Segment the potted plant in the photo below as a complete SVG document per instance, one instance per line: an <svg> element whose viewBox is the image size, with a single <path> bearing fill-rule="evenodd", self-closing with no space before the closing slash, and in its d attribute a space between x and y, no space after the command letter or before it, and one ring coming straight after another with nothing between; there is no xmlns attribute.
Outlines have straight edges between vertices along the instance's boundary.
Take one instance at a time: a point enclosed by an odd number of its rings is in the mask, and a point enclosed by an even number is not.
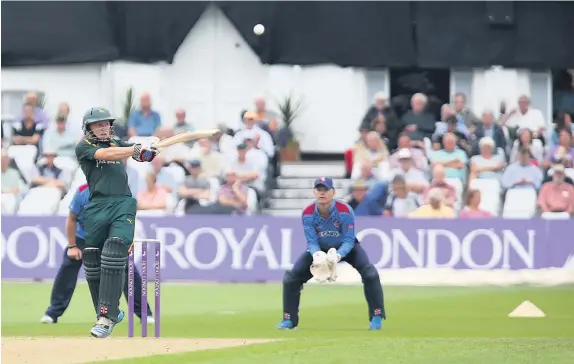
<svg viewBox="0 0 574 364"><path fill-rule="evenodd" d="M125 98L122 107L122 114L114 123L114 129L116 136L122 139L127 138L127 123L132 112L134 108L134 91L132 86L126 90Z"/></svg>
<svg viewBox="0 0 574 364"><path fill-rule="evenodd" d="M295 132L293 126L294 121L299 117L302 110L302 100L295 100L291 94L282 101L278 102L279 111L284 124L279 133L279 141L281 162L291 162L300 160L300 148L299 143L296 138Z"/></svg>

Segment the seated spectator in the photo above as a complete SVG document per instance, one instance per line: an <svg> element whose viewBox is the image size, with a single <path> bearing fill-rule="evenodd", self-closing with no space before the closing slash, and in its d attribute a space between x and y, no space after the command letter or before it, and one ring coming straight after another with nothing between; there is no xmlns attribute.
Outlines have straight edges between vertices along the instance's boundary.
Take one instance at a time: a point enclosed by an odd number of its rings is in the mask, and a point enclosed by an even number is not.
<svg viewBox="0 0 574 364"><path fill-rule="evenodd" d="M201 163L203 175L208 178L216 178L220 179L223 174L223 170L226 164L226 162L223 157L221 153L214 149L210 140L206 138L204 138L197 141L196 146L197 152L195 155L196 159ZM262 152L265 158L265 162L267 162L267 156Z"/></svg>
<svg viewBox="0 0 574 364"><path fill-rule="evenodd" d="M229 163L235 160L237 156L236 144L232 136L224 132L227 129L225 125L221 124L216 127L222 131L222 133L216 135L211 138L212 143L211 144L213 151L220 153L225 163Z"/></svg>
<svg viewBox="0 0 574 364"><path fill-rule="evenodd" d="M42 149L55 149L59 157L64 157L76 160L75 147L79 139L79 135L73 132L67 125L67 120L65 115L58 115L56 118L56 125L48 128L44 134L42 142Z"/></svg>
<svg viewBox="0 0 574 364"><path fill-rule="evenodd" d="M218 195L218 205L220 213L233 213L244 214L247 210L248 206L247 202L248 190L248 186L241 181L233 170L229 170L226 174L226 182L220 189Z"/></svg>
<svg viewBox="0 0 574 364"><path fill-rule="evenodd" d="M374 104L369 108L362 121L360 128L365 134L370 131L373 131L373 121L377 119L378 115L381 115L385 121L385 136L389 141L389 149L396 149L396 140L403 127L400 121L397 117L392 107L388 103L388 96L383 92L377 92L374 97Z"/></svg>
<svg viewBox="0 0 574 364"><path fill-rule="evenodd" d="M168 165L161 154L156 156L152 162L153 172L156 178L156 184L164 188L168 193L172 193L177 190L177 183L173 175L167 167Z"/></svg>
<svg viewBox="0 0 574 364"><path fill-rule="evenodd" d="M574 186L565 181L564 166L560 164L554 165L554 172L552 176L552 180L543 184L538 197L538 205L542 213L543 212L566 212L569 214L574 214Z"/></svg>
<svg viewBox="0 0 574 364"><path fill-rule="evenodd" d="M272 135L275 135L278 131L279 124L277 115L272 111L268 110L266 106L266 99L262 96L257 96L254 100L256 117L255 118L258 126L267 131Z"/></svg>
<svg viewBox="0 0 574 364"><path fill-rule="evenodd" d="M173 124L173 131L176 135L177 134L184 132L193 132L196 128L190 123L186 120L186 111L182 108L178 108L176 111L176 122L174 126ZM186 143L190 148L193 144L193 141Z"/></svg>
<svg viewBox="0 0 574 364"><path fill-rule="evenodd" d="M17 205L25 188L25 184L18 171L10 166L10 159L6 151L2 150L1 161L1 190L2 195L1 198L2 214L13 214L16 210Z"/></svg>
<svg viewBox="0 0 574 364"><path fill-rule="evenodd" d="M572 115L569 113L564 111L559 113L555 121L554 120L555 125L554 130L551 137L551 145L559 145L559 134L560 130L565 129L569 129L574 135L574 124Z"/></svg>
<svg viewBox="0 0 574 364"><path fill-rule="evenodd" d="M364 161L362 165L361 166L360 175L355 179L359 180L361 180L370 188L372 187L380 181L377 178L373 173L372 164L368 161Z"/></svg>
<svg viewBox="0 0 574 364"><path fill-rule="evenodd" d="M256 123L257 114L250 112L246 112L244 115L244 126L235 133L234 138L235 144L238 145L244 143L245 139L252 138L250 139L258 140L257 148L263 151L267 154L268 158L272 158L275 154L275 147L271 135L266 131L257 126Z"/></svg>
<svg viewBox="0 0 574 364"><path fill-rule="evenodd" d="M423 172L415 167L413 159L409 149L402 149L398 151L398 155L400 163L400 167L395 169L391 170L391 179L398 175L403 176L406 182L408 192L413 192L417 194L422 193L425 188L430 185L427 178Z"/></svg>
<svg viewBox="0 0 574 364"><path fill-rule="evenodd" d="M32 106L32 112L33 118L37 124L42 125L42 129L46 129L49 124L49 119L47 115L44 110L38 106L37 92L29 92L25 97L24 102L24 106L28 105ZM19 122L26 118L24 114L26 111L24 107L21 114L16 116L14 120L17 122Z"/></svg>
<svg viewBox="0 0 574 364"><path fill-rule="evenodd" d="M479 190L472 189L467 192L466 205L459 215L460 218L491 218L492 214L490 212L483 210L479 208L481 201L481 194Z"/></svg>
<svg viewBox="0 0 574 364"><path fill-rule="evenodd" d="M257 168L261 175L263 180L265 180L267 176L267 171L269 164L269 160L266 154L261 150L257 148L258 142L258 137L254 138L248 138L243 142L247 145L246 154L246 159L252 161Z"/></svg>
<svg viewBox="0 0 574 364"><path fill-rule="evenodd" d="M505 152L507 144L505 135L503 129L498 125L494 122L495 120L494 114L489 109L482 114L482 123L476 126L474 134L475 140L473 144L473 155L476 155L480 153L478 142L485 137L491 137L494 141L495 145L495 149L500 148Z"/></svg>
<svg viewBox="0 0 574 364"><path fill-rule="evenodd" d="M457 199L456 195L456 191L454 187L445 181L445 168L439 164L434 167L432 172L433 178L431 181L430 185L426 187L423 193L423 199L427 204L429 200L429 195L430 190L434 188L440 188L443 192L444 200L443 202L448 206L453 207Z"/></svg>
<svg viewBox="0 0 574 364"><path fill-rule="evenodd" d="M23 109L23 118L14 122L12 134L12 144L19 145L32 145L39 147L40 140L45 130L45 124L37 123L35 119L34 108L32 105L26 104Z"/></svg>
<svg viewBox="0 0 574 364"><path fill-rule="evenodd" d="M456 216L454 209L444 204L444 194L442 189L438 188L432 188L428 194L428 204L423 205L407 215L410 218L455 218Z"/></svg>
<svg viewBox="0 0 574 364"><path fill-rule="evenodd" d="M568 129L562 129L559 134L559 140L558 144L549 148L546 154L545 159L543 163L544 168L552 168L554 165L559 164L563 165L566 168L574 168L574 147L572 147L572 132Z"/></svg>
<svg viewBox="0 0 574 364"><path fill-rule="evenodd" d="M128 122L128 137L139 136L153 136L161 125L161 118L158 112L151 109L151 99L149 93L143 93L140 98L140 108L131 112Z"/></svg>
<svg viewBox="0 0 574 364"><path fill-rule="evenodd" d="M201 162L198 160L194 160L190 162L189 169L190 175L186 177L184 185L178 187L178 196L185 200L185 210L186 214L200 213L202 207L200 204L200 200L209 200L211 195L211 185L207 178L203 172Z"/></svg>
<svg viewBox="0 0 574 364"><path fill-rule="evenodd" d="M431 138L435 130L435 117L430 113L426 112L427 102L427 96L421 93L415 93L411 99L411 110L406 113L402 118L402 123L405 127L404 131L407 133L412 140L422 140L425 138Z"/></svg>
<svg viewBox="0 0 574 364"><path fill-rule="evenodd" d="M373 174L379 176L378 169L381 162L388 160L389 154L388 149L383 142L378 133L371 131L365 136L365 146L359 145L354 152L354 166L352 175L358 175L357 171L355 171L355 167L360 168L366 162L370 163L373 170Z"/></svg>
<svg viewBox="0 0 574 364"><path fill-rule="evenodd" d="M366 193L360 203L354 208L354 212L356 216L382 216L384 206L387 198L388 192L388 183L384 182L379 182L372 187L366 191ZM355 195L362 193L355 191ZM359 184L363 182L356 181L355 183Z"/></svg>
<svg viewBox="0 0 574 364"><path fill-rule="evenodd" d="M546 122L541 111L530 107L530 100L528 96L523 95L518 98L518 108L512 110L507 114L505 116L502 121L507 127L515 130L520 129L527 129L531 131L534 138L543 138L544 132L546 128Z"/></svg>
<svg viewBox="0 0 574 364"><path fill-rule="evenodd" d="M354 210L363 202L367 193L369 186L364 182L366 181L358 180L351 184L351 195L348 197L347 202Z"/></svg>
<svg viewBox="0 0 574 364"><path fill-rule="evenodd" d="M374 131L379 134L380 137L387 148L389 148L389 140L387 131L386 126L386 120L385 120L383 115L382 114L378 114L378 116L373 120L371 128Z"/></svg>
<svg viewBox="0 0 574 364"><path fill-rule="evenodd" d="M468 162L468 157L466 152L456 147L457 139L455 135L451 133L444 134L443 140L444 148L438 151L433 152L430 157L432 166L441 165L445 168L446 176L448 178L457 178L464 182L466 179L466 166Z"/></svg>
<svg viewBox="0 0 574 364"><path fill-rule="evenodd" d="M423 151L424 149L424 143L421 141L413 141L404 133L400 135L398 142L398 148L389 158L390 168L399 168L400 164L399 151L403 149L407 149L410 151L411 157L415 167L416 168L422 171L427 171L429 168L428 161Z"/></svg>
<svg viewBox="0 0 574 364"><path fill-rule="evenodd" d="M53 187L61 189L62 193L67 187L67 183L69 183L69 178L64 171L54 165L54 161L57 155L55 150L44 150L45 164L39 166L36 175L32 178L31 187Z"/></svg>
<svg viewBox="0 0 574 364"><path fill-rule="evenodd" d="M502 185L504 189L521 188L533 188L537 190L539 189L543 180L543 175L540 169L531 163L529 151L525 148L523 148L518 151L518 161L511 164L506 168L502 176Z"/></svg>
<svg viewBox="0 0 574 364"><path fill-rule="evenodd" d="M474 131L475 127L481 124L481 120L470 110L466 106L466 95L460 92L455 94L453 100L454 112L457 119L467 127L469 132Z"/></svg>
<svg viewBox="0 0 574 364"><path fill-rule="evenodd" d="M443 138L445 134L449 133L454 134L457 138L457 146L461 149L465 151L469 156L472 152L471 145L465 133L459 130L458 123L459 123L455 116L449 116L446 121L446 129L441 128L437 128L437 131L433 135L431 140L433 144L433 150L437 150L444 149ZM467 127L462 124L465 128Z"/></svg>
<svg viewBox="0 0 574 364"><path fill-rule="evenodd" d="M404 177L402 175L398 175L393 178L392 183L391 193L387 199L384 212L384 216L405 217L421 206L420 195L408 191L407 184Z"/></svg>
<svg viewBox="0 0 574 364"><path fill-rule="evenodd" d="M260 200L265 190L265 180L266 176L262 173L256 161L250 158L247 158L247 144L243 143L237 146L238 156L236 161L230 165L233 170L235 178L250 187L254 188L257 193Z"/></svg>
<svg viewBox="0 0 574 364"><path fill-rule="evenodd" d="M156 184L156 177L154 173L148 173L146 177L147 189L140 191L137 196L137 210L165 210L167 207L168 192L163 187Z"/></svg>
<svg viewBox="0 0 574 364"><path fill-rule="evenodd" d="M504 159L499 154L495 154L495 143L492 137L483 137L479 142L480 154L472 157L470 161L470 175L469 179L471 180L475 178L500 179L505 165Z"/></svg>
<svg viewBox="0 0 574 364"><path fill-rule="evenodd" d="M518 150L522 148L526 149L529 153L531 161L537 166L541 165L543 158L544 148L542 144L539 140L533 139L533 133L528 129L523 129L519 131L518 140L514 141L513 147L510 153L509 163L513 163L517 161L518 155Z"/></svg>

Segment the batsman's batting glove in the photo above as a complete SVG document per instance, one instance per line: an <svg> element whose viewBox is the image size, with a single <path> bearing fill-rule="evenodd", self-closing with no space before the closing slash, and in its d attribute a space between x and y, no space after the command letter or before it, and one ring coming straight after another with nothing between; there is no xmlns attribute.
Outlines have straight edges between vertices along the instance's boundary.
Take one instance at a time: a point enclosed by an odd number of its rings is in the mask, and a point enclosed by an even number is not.
<svg viewBox="0 0 574 364"><path fill-rule="evenodd" d="M159 150L152 146L148 147L143 147L141 143L140 145L138 142L138 144L134 144L134 151L132 157L135 160L139 162L150 162L159 154Z"/></svg>

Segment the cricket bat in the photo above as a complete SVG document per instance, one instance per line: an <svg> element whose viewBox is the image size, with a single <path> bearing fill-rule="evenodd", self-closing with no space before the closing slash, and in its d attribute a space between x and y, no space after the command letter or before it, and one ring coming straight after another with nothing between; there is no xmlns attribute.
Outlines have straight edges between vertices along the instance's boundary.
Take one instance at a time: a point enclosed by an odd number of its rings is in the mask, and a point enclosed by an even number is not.
<svg viewBox="0 0 574 364"><path fill-rule="evenodd" d="M218 129L209 129L207 130L200 130L192 132L183 132L168 138L166 138L158 142L155 146L158 149L167 147L174 144L186 142L199 139L213 136L219 134L221 131Z"/></svg>

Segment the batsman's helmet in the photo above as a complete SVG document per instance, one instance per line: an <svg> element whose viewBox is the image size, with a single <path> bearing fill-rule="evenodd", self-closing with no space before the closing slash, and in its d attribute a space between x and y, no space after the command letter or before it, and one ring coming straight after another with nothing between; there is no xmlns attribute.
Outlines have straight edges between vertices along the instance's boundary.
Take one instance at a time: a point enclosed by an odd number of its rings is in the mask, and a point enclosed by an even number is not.
<svg viewBox="0 0 574 364"><path fill-rule="evenodd" d="M82 127L85 135L89 139L101 141L109 141L113 136L113 130L112 126L115 119L107 109L102 107L92 107L84 114ZM89 127L90 124L100 121L110 121L110 134L109 138L104 138L96 137Z"/></svg>

